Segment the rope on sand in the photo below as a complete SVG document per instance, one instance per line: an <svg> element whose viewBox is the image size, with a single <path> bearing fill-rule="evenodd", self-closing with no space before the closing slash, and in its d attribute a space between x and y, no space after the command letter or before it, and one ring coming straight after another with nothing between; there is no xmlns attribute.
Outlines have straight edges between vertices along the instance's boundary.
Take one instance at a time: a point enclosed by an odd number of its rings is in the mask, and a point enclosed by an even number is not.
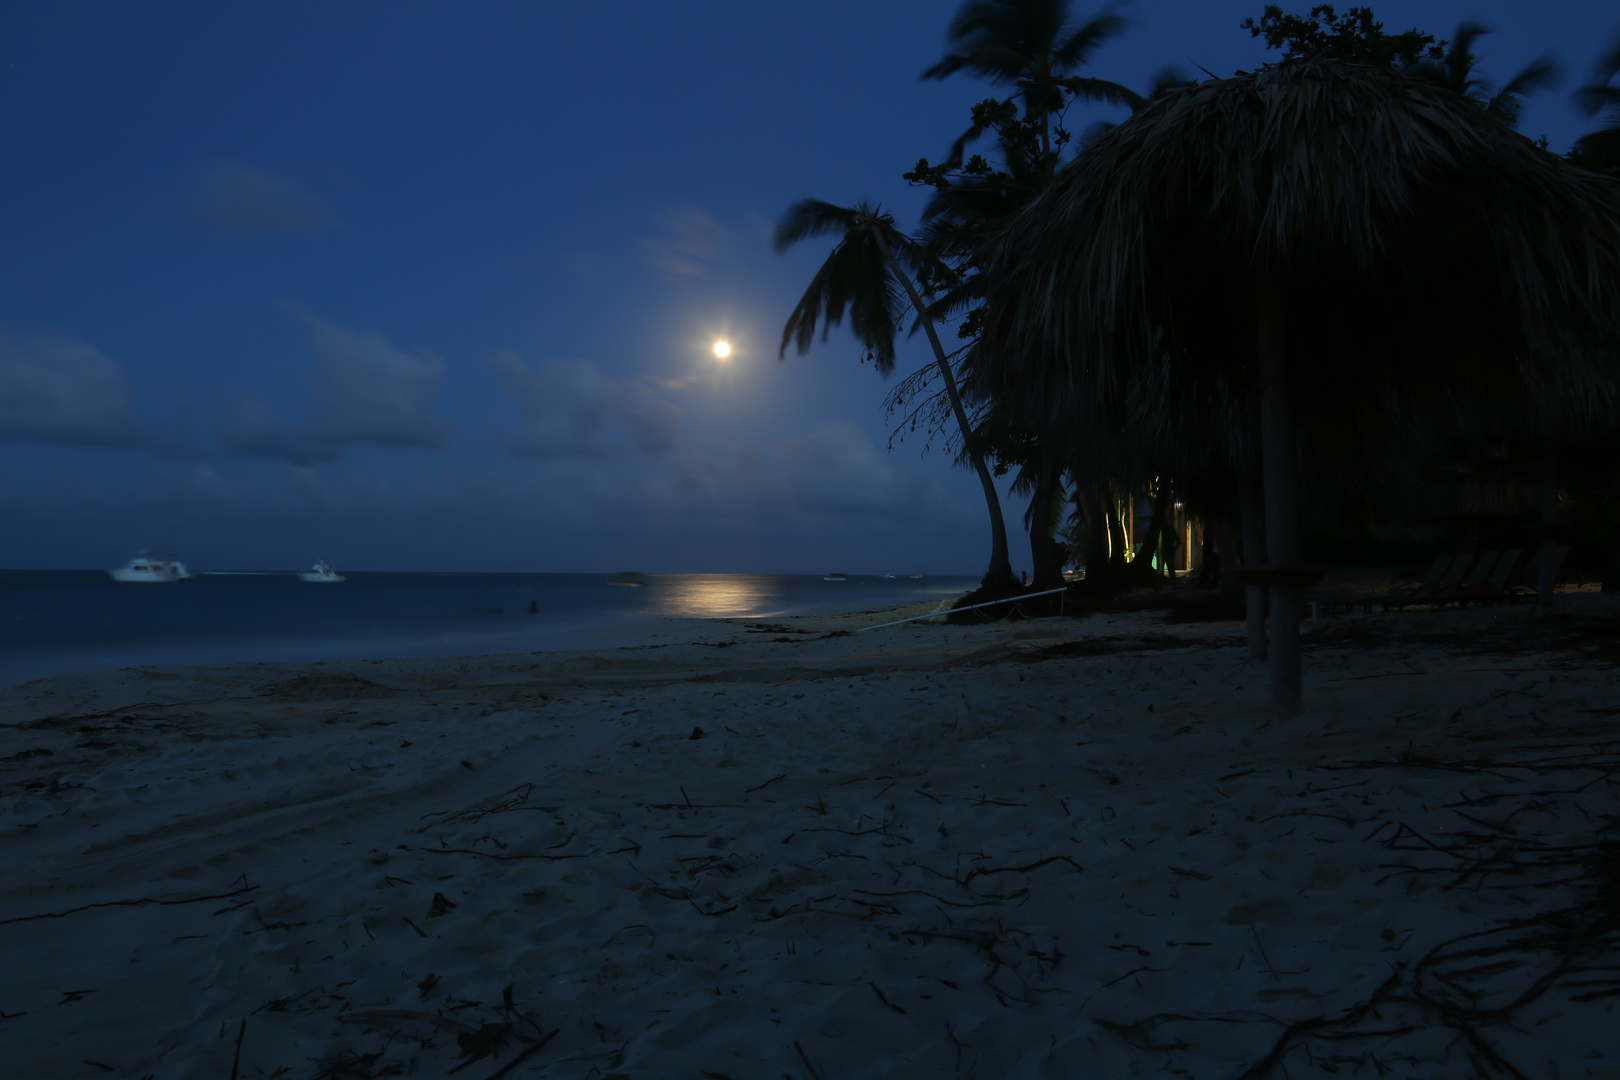
<svg viewBox="0 0 1620 1080"><path fill-rule="evenodd" d="M1007 603L1013 603L1036 597L1066 592L1067 586L1060 588L1020 595L973 605L967 607L950 609L952 612L972 610ZM852 631L857 633L869 630L937 617L941 612L936 609L934 613L872 625Z"/></svg>

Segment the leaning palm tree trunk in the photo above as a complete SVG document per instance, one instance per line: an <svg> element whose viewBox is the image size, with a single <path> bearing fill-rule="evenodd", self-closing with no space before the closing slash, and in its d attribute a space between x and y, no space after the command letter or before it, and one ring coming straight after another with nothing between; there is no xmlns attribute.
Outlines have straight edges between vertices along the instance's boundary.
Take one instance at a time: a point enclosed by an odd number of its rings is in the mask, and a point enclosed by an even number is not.
<svg viewBox="0 0 1620 1080"><path fill-rule="evenodd" d="M925 304L908 274L903 270L881 233L874 233L873 238L895 278L902 284L919 319L933 351L953 413L961 431L964 447L982 485L991 521L992 551L990 563L981 584L1010 583L1013 577L1010 565L1008 541L1003 513L994 481L978 445L963 405L957 382Z"/></svg>

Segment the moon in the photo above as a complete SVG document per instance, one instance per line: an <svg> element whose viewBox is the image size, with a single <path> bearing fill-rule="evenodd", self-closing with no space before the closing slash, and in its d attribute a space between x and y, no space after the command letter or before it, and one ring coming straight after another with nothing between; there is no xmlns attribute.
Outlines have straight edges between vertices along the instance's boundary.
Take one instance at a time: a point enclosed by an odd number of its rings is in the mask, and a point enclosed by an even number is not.
<svg viewBox="0 0 1620 1080"><path fill-rule="evenodd" d="M731 347L728 341L721 340L716 342L713 347L713 352L716 357L720 359L726 359L731 354Z"/></svg>

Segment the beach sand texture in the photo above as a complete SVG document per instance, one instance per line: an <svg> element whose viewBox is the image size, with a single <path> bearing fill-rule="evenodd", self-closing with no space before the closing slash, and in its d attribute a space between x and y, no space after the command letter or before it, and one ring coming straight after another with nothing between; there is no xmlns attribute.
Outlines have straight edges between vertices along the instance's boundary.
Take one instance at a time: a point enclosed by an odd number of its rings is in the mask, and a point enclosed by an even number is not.
<svg viewBox="0 0 1620 1080"><path fill-rule="evenodd" d="M1530 1077L1620 1077L1615 854L1620 700L1620 609L1610 597L1579 596L1550 618L1520 608L1330 619L1306 638L1307 717L1270 724L1264 668L1247 660L1237 623L1166 624L1153 612L964 627L918 625L829 637L882 616L672 624L657 642L578 653L400 661L129 669L40 680L0 692L0 800L7 869L0 890L0 1072L13 1077L293 1078L419 1075L727 1078L1240 1076L1281 1047L1289 1075L1474 1076L1498 1055Z"/></svg>

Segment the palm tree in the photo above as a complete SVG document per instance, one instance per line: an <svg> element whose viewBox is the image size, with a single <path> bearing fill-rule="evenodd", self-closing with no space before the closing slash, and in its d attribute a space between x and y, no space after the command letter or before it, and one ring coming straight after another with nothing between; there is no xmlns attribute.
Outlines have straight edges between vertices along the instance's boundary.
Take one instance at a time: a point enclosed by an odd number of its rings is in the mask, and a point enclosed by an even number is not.
<svg viewBox="0 0 1620 1080"><path fill-rule="evenodd" d="M1123 85L1106 80L1068 74L1087 63L1103 43L1123 32L1126 20L1109 9L1070 29L1070 0L968 0L956 11L946 35L959 48L923 73L924 79L943 79L962 69L997 84L1011 84L1016 87L1013 97L1024 106L1025 117L1038 125L1042 169L1050 174L1054 162L1051 118L1062 114L1069 96L1139 108L1145 99ZM955 145L952 160L959 160L964 144L984 133L978 122Z"/></svg>
<svg viewBox="0 0 1620 1080"><path fill-rule="evenodd" d="M1516 123L1522 108L1522 99L1531 92L1553 87L1561 75L1561 67L1553 56L1544 55L1535 59L1499 88L1495 88L1478 73L1478 59L1472 49L1480 37L1494 31L1479 22L1465 21L1458 25L1448 51L1442 59L1423 59L1408 69L1411 74L1426 79L1482 106L1487 113L1511 125Z"/></svg>
<svg viewBox="0 0 1620 1080"><path fill-rule="evenodd" d="M908 300L929 342L970 462L980 480L990 516L992 539L991 559L982 583L986 586L1003 587L1013 582L1005 524L995 483L973 433L950 362L939 340L929 306L901 261L908 262L924 281L941 268L930 262L918 246L896 228L892 216L871 204L843 207L809 198L791 206L775 228L775 249L781 254L803 239L836 234L840 239L786 322L779 355L784 356L791 341L802 356L813 344L819 321L824 341L831 326L841 323L847 310L853 331L882 374L891 373L895 362L894 337Z"/></svg>
<svg viewBox="0 0 1620 1080"><path fill-rule="evenodd" d="M1583 136L1576 142L1572 156L1577 162L1597 171L1620 175L1620 86L1614 85L1620 73L1620 34L1596 63L1590 82L1575 91L1575 104L1589 119L1606 112L1606 120L1601 127Z"/></svg>
<svg viewBox="0 0 1620 1080"><path fill-rule="evenodd" d="M1313 58L1290 61L1172 92L1095 139L1054 185L1000 234L987 261L987 316L979 345L1007 374L1008 393L1069 416L1071 425L1098 425L1127 450L1178 475L1199 475L1214 464L1241 475L1246 461L1261 462L1271 605L1270 654L1274 710L1285 717L1303 711L1299 664L1300 516L1337 490L1356 488L1420 449L1516 436L1538 443L1615 429L1620 389L1620 187L1552 157L1471 102L1400 72ZM1444 251L1455 272L1428 273L1435 251Z"/></svg>
<svg viewBox="0 0 1620 1080"><path fill-rule="evenodd" d="M1117 82L1075 75L1108 40L1124 32L1125 20L1109 8L1077 26L1071 23L1071 0L968 0L957 10L946 35L957 50L923 73L924 79L943 79L960 70L1015 89L1008 101L985 101L974 108L973 124L954 146L944 167L914 169L906 178L936 186L924 215L931 250L956 262L957 285L936 302L934 314L941 316L976 304L983 293L974 262L982 244L1050 184L1069 133L1054 124L1074 98L1142 108L1147 99ZM1062 586L1062 561L1053 538L1053 505L1062 504L1062 477L1069 465L1069 456L1045 439L1023 460L1015 490L1033 499L1026 515L1037 590ZM996 134L998 166L977 158L961 169L965 144L988 132ZM995 402L992 389L989 423L1004 430L1017 426ZM961 361L975 385L984 380L970 346Z"/></svg>

